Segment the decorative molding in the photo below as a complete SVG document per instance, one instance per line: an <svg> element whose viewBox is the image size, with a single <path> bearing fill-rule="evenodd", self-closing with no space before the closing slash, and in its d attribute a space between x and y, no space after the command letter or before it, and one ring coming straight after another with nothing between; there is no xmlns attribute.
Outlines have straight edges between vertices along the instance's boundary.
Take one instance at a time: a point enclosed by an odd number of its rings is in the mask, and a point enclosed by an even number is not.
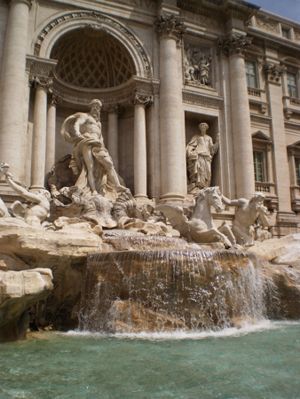
<svg viewBox="0 0 300 399"><path fill-rule="evenodd" d="M133 101L134 105L142 105L146 106L150 105L153 101L153 96L150 95L145 93L139 92L135 92L135 93Z"/></svg>
<svg viewBox="0 0 300 399"><path fill-rule="evenodd" d="M252 122L262 123L267 125L270 126L271 124L272 118L268 116L264 115L261 115L250 113L250 118Z"/></svg>
<svg viewBox="0 0 300 399"><path fill-rule="evenodd" d="M211 96L193 92L188 90L183 90L183 103L191 104L193 105L197 105L209 108L218 109L222 108L223 106L224 101L222 97L216 96Z"/></svg>
<svg viewBox="0 0 300 399"><path fill-rule="evenodd" d="M143 63L144 73L145 77L152 77L152 70L150 61L142 45L132 32L130 32L127 28L117 21L97 11L82 10L80 11L74 11L66 13L54 19L45 26L39 34L35 43L34 48L34 53L37 57L39 55L42 44L48 34L56 27L66 22L75 20L90 19L91 21L95 20L95 25L92 21L85 26L99 29L99 27L105 30L104 24L110 25L116 29L128 40L133 44L135 48L138 52Z"/></svg>
<svg viewBox="0 0 300 399"><path fill-rule="evenodd" d="M56 60L45 59L28 55L26 59L26 69L28 73L29 77L29 81L30 85L35 86L41 86L48 89L52 88L53 82L53 72L57 62Z"/></svg>
<svg viewBox="0 0 300 399"><path fill-rule="evenodd" d="M283 73L286 69L286 67L279 64L272 63L270 62L266 62L263 66L263 70L266 76L266 78L270 83L274 83L280 85L281 83L281 77Z"/></svg>
<svg viewBox="0 0 300 399"><path fill-rule="evenodd" d="M244 55L244 52L248 49L252 42L252 38L249 37L244 34L234 33L227 36L229 37L219 39L218 46L221 51L226 55L228 56L232 54L235 54Z"/></svg>
<svg viewBox="0 0 300 399"><path fill-rule="evenodd" d="M279 23L265 16L257 16L256 19L256 26L261 29L265 31L277 34L280 34L279 25Z"/></svg>
<svg viewBox="0 0 300 399"><path fill-rule="evenodd" d="M159 16L155 22L156 31L162 36L168 36L173 38L177 41L181 43L183 35L186 29L183 22L183 19L175 15L171 14L161 14L163 15Z"/></svg>

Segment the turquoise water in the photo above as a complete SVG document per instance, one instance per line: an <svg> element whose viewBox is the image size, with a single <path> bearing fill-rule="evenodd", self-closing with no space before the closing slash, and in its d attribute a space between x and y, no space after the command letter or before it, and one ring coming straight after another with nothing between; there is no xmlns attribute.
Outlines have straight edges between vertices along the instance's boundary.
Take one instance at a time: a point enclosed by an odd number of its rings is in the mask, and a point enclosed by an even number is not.
<svg viewBox="0 0 300 399"><path fill-rule="evenodd" d="M92 399L96 398L107 399L199 399L219 398L224 399L300 399L300 323L275 323L265 322L258 326L224 330L217 333L175 333L171 335L107 336L71 333L63 335L54 333L47 334L41 339L31 339L23 342L0 344L0 399L16 398L41 399Z"/></svg>

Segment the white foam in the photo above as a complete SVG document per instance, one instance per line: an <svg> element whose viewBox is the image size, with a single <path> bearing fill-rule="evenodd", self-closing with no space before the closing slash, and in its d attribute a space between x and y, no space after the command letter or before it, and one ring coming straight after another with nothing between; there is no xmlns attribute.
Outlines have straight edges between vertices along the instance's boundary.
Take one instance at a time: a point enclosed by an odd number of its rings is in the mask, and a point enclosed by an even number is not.
<svg viewBox="0 0 300 399"><path fill-rule="evenodd" d="M128 333L121 333L109 334L94 332L73 330L66 333L61 333L64 335L76 337L105 338L131 339L150 340L200 340L210 338L216 338L237 337L251 333L259 332L267 330L281 329L287 326L300 325L300 321L273 321L265 319L255 323L244 322L240 327L231 327L218 330L195 331L179 330L167 332L150 332Z"/></svg>

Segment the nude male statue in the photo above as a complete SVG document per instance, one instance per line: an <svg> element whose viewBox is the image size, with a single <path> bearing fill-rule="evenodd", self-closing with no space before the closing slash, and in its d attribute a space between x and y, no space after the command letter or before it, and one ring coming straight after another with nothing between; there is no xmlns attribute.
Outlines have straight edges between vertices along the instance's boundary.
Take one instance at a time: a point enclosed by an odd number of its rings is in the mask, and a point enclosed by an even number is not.
<svg viewBox="0 0 300 399"><path fill-rule="evenodd" d="M42 223L46 220L50 213L50 203L51 195L47 190L43 189L38 190L33 192L28 190L23 186L19 183L14 180L12 175L7 171L5 176L7 182L13 189L16 192L23 198L26 200L27 204L23 205L20 201L16 201L11 205L12 212L15 216L23 218L26 223L34 227L41 227Z"/></svg>
<svg viewBox="0 0 300 399"><path fill-rule="evenodd" d="M90 111L86 113L79 112L68 117L64 122L62 126L61 133L65 140L73 144L73 150L72 159L70 165L74 173L78 177L75 185L81 189L87 194L104 194L108 187L112 190L121 191L126 188L121 185L118 175L115 170L112 159L105 147L102 134L102 126L100 120L100 115L102 104L100 100L94 99L90 104Z"/></svg>

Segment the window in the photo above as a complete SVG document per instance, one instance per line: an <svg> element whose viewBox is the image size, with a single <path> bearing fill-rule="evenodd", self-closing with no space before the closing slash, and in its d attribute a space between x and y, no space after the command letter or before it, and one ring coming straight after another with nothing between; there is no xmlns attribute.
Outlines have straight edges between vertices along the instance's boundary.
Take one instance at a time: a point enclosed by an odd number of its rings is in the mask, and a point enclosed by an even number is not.
<svg viewBox="0 0 300 399"><path fill-rule="evenodd" d="M258 182L265 182L266 180L266 174L265 159L265 155L264 151L254 151L253 153L254 161L254 165L255 181Z"/></svg>
<svg viewBox="0 0 300 399"><path fill-rule="evenodd" d="M290 29L285 27L282 27L282 36L285 38L289 39L290 37Z"/></svg>
<svg viewBox="0 0 300 399"><path fill-rule="evenodd" d="M296 178L296 182L297 186L300 186L300 158L295 158L295 164Z"/></svg>
<svg viewBox="0 0 300 399"><path fill-rule="evenodd" d="M288 93L290 97L296 98L298 97L297 82L297 75L294 73L287 72L287 81Z"/></svg>
<svg viewBox="0 0 300 399"><path fill-rule="evenodd" d="M247 86L250 88L258 88L258 83L257 74L256 63L252 61L246 61L245 64L246 70Z"/></svg>

